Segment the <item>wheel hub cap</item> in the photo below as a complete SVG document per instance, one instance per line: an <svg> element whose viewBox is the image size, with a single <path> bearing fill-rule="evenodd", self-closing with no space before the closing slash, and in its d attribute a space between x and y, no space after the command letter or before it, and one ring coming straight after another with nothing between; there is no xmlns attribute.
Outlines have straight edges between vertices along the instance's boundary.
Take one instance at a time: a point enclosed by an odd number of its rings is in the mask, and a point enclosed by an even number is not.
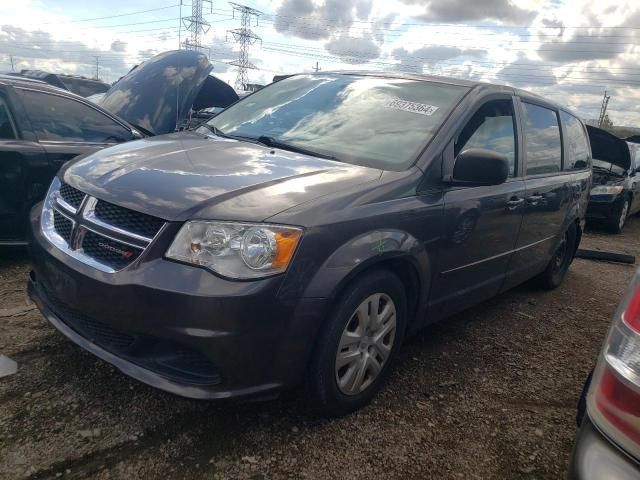
<svg viewBox="0 0 640 480"><path fill-rule="evenodd" d="M392 349L396 330L397 314L394 302L387 294L377 293L366 298L352 314L341 336L337 351L335 365L335 374L337 386L341 392L347 395L355 395L367 389L380 374L387 361Z"/></svg>

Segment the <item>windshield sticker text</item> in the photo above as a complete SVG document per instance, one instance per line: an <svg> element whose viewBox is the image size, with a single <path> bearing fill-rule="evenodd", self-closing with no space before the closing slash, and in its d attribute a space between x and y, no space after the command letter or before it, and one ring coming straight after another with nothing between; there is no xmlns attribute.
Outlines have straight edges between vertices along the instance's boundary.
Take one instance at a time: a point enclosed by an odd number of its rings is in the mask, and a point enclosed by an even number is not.
<svg viewBox="0 0 640 480"><path fill-rule="evenodd" d="M421 103L408 101L397 98L391 98L385 105L385 107L390 108L396 109L418 114L429 116L433 115L437 111L439 107Z"/></svg>

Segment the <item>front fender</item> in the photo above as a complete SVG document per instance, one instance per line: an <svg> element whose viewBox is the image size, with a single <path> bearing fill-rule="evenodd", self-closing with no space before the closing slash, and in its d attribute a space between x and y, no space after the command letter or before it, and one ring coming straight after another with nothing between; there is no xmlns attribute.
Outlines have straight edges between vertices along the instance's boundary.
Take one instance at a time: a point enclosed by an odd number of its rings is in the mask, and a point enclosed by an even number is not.
<svg viewBox="0 0 640 480"><path fill-rule="evenodd" d="M418 301L426 303L426 298L430 284L430 260L425 246L409 233L405 231L388 229L371 231L351 239L340 247L322 264L313 277L305 290L304 297L334 298L342 289L345 285L359 273L370 267L395 259L404 261L412 268L417 275L420 287L420 293Z"/></svg>

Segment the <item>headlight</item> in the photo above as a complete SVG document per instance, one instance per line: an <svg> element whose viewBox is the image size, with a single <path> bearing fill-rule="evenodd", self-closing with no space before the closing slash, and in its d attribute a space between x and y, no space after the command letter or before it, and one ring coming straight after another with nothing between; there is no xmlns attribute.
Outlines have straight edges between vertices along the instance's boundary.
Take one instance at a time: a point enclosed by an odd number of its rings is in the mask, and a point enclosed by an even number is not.
<svg viewBox="0 0 640 480"><path fill-rule="evenodd" d="M603 185L597 186L592 188L590 194L593 195L613 195L621 193L623 190L623 186L614 186Z"/></svg>
<svg viewBox="0 0 640 480"><path fill-rule="evenodd" d="M264 277L286 271L302 234L302 229L294 227L264 224L252 224L229 222L199 221L188 221L181 229L166 253L165 257L187 263L204 266L221 275L236 279L248 279Z"/></svg>

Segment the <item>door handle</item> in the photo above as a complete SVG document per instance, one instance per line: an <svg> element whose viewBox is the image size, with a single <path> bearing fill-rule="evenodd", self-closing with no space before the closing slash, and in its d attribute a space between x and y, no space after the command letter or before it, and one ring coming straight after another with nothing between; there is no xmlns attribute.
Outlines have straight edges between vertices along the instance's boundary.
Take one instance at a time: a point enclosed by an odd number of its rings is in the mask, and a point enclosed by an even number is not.
<svg viewBox="0 0 640 480"><path fill-rule="evenodd" d="M514 210L519 206L524 203L525 200L522 198L514 197L507 201L506 203L507 209L512 210Z"/></svg>
<svg viewBox="0 0 640 480"><path fill-rule="evenodd" d="M530 204L535 205L544 198L543 197L543 196L539 194L535 194L528 197L527 196L527 200Z"/></svg>

